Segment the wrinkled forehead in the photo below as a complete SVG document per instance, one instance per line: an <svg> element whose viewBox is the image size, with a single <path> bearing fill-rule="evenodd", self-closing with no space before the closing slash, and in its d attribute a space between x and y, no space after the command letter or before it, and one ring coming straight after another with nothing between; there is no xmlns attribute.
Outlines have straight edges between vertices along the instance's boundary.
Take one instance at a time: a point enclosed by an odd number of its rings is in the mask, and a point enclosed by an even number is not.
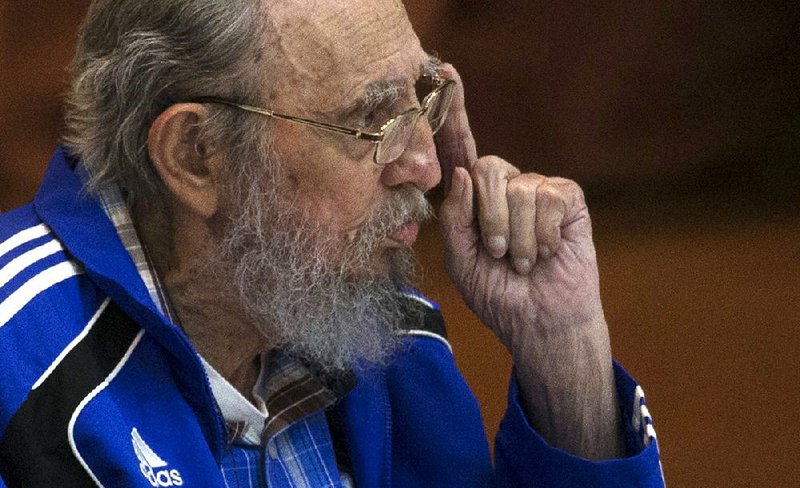
<svg viewBox="0 0 800 488"><path fill-rule="evenodd" d="M412 85L427 57L409 21L402 3L398 0L291 0L280 2L268 2L267 17L271 27L267 36L267 76L273 88L273 101L283 105L303 103L312 111L325 111L334 110L356 98L365 87L379 80L408 80Z"/></svg>

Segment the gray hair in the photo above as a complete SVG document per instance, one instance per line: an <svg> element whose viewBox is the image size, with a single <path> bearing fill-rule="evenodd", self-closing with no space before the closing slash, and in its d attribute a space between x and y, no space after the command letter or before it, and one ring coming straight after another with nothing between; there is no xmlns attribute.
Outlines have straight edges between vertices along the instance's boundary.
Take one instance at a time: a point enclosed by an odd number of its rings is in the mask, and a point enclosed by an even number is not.
<svg viewBox="0 0 800 488"><path fill-rule="evenodd" d="M144 200L163 200L163 185L152 167L146 147L149 127L158 115L171 104L206 95L254 100L264 95L262 71L253 68L262 56L264 25L261 2L249 0L95 0L91 6L80 32L76 54L71 67L72 81L67 103L65 144L71 153L81 158L92 176L86 187L93 192L114 183L128 193L129 203ZM201 128L225 143L231 155L251 142L257 123L236 111L211 107L213 117Z"/></svg>

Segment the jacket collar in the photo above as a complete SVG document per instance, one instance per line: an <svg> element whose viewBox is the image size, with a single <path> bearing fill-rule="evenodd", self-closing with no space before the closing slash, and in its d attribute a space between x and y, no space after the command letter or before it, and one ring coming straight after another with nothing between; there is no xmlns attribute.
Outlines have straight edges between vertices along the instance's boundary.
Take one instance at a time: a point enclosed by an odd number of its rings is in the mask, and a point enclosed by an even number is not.
<svg viewBox="0 0 800 488"><path fill-rule="evenodd" d="M52 229L73 257L85 267L88 273L111 286L106 290L113 299L139 308L152 314L157 314L144 284L140 278L133 262L121 242L112 223L95 199L83 191L82 183L74 171L76 161L70 158L62 147L58 147L51 159L41 185L34 199L34 207L40 218Z"/></svg>
<svg viewBox="0 0 800 488"><path fill-rule="evenodd" d="M186 398L195 410L208 439L214 439L210 443L215 456L220 459L225 443L225 427L217 408L201 363L190 342L180 328L170 322L155 308L130 256L120 241L113 225L97 202L83 191L83 184L74 172L76 162L60 145L53 155L33 204L38 215L52 230L72 257L85 268L87 276L145 330L173 355L176 372L180 377L182 386L186 388ZM214 412L214 416L203 416L202 412Z"/></svg>

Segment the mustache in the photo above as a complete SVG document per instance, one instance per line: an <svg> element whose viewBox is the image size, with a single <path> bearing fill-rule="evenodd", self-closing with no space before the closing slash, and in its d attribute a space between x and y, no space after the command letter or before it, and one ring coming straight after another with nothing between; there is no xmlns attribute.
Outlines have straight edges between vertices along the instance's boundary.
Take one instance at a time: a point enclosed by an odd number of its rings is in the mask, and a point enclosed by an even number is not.
<svg viewBox="0 0 800 488"><path fill-rule="evenodd" d="M432 218L434 213L432 205L428 201L422 191L410 184L406 184L392 191L389 197L379 207L374 210L368 219L364 222L356 233L353 244L357 247L373 248L399 228L410 221L424 222Z"/></svg>

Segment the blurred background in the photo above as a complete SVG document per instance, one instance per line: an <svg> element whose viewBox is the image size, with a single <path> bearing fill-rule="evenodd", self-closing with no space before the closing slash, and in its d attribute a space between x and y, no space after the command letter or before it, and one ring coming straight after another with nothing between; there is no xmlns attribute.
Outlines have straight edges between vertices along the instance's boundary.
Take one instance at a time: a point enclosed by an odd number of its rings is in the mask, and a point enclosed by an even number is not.
<svg viewBox="0 0 800 488"><path fill-rule="evenodd" d="M615 355L644 386L660 442L667 484L680 487L751 487L796 486L799 473L797 448L800 384L800 132L800 8L795 2L714 0L706 1L533 2L527 1L406 0L407 10L426 48L458 67L466 86L466 101L480 154L498 154L525 170L574 178L585 188L592 213L604 300ZM1 1L0 6L0 212L31 200L62 127L61 106L77 29L89 0ZM434 226L427 227L416 247L426 271L421 288L444 307L458 362L479 399L489 435L493 436L503 412L510 363L500 344L468 312L450 286L441 264L441 242Z"/></svg>

